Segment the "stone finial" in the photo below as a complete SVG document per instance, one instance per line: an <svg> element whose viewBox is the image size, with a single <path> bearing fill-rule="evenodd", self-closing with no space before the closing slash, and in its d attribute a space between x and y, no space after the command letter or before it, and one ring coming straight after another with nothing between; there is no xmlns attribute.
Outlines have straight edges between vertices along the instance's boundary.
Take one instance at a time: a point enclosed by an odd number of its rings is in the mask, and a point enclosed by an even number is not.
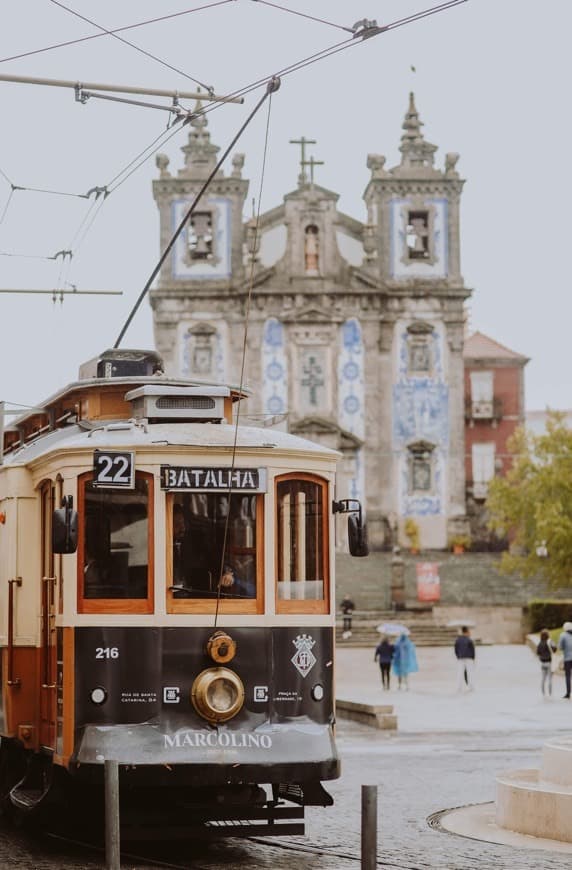
<svg viewBox="0 0 572 870"><path fill-rule="evenodd" d="M457 176L458 174L455 168L460 156L458 153L451 152L445 155L445 171L447 175L452 175Z"/></svg>
<svg viewBox="0 0 572 870"><path fill-rule="evenodd" d="M368 154L367 159L367 168L371 170L373 179L384 177L388 174L384 168L386 160L385 156L378 154Z"/></svg>
<svg viewBox="0 0 572 870"><path fill-rule="evenodd" d="M246 226L246 232L245 245L248 262L255 263L258 261L258 254L260 246L261 238L256 218L253 216L248 222Z"/></svg>
<svg viewBox="0 0 572 870"><path fill-rule="evenodd" d="M376 229L375 225L369 223L364 225L362 239L366 262L369 263L373 261L376 257L377 250Z"/></svg>
<svg viewBox="0 0 572 870"><path fill-rule="evenodd" d="M168 156L162 153L157 153L155 161L157 167L160 171L160 179L172 176L168 170L170 160Z"/></svg>
<svg viewBox="0 0 572 870"><path fill-rule="evenodd" d="M232 160L232 164L233 168L231 175L234 178L242 178L242 170L244 165L245 159L245 155L242 153L238 153L233 156Z"/></svg>
<svg viewBox="0 0 572 870"><path fill-rule="evenodd" d="M415 103L414 94L412 91L409 96L409 106L402 125L404 132L401 139L400 150L402 154L401 166L409 167L432 167L437 146L433 145L425 140L421 131L423 124L420 120Z"/></svg>
<svg viewBox="0 0 572 870"><path fill-rule="evenodd" d="M190 130L187 144L181 149L185 156L185 167L180 174L187 177L206 178L216 165L216 155L220 149L210 141L210 136L207 119L202 109L201 102L197 100L190 121Z"/></svg>

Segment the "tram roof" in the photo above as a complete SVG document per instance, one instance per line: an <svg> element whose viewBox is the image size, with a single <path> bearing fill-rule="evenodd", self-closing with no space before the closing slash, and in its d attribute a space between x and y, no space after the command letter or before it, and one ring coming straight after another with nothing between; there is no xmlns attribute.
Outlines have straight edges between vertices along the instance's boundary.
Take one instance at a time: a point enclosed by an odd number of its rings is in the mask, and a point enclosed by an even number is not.
<svg viewBox="0 0 572 870"><path fill-rule="evenodd" d="M83 425L73 424L49 432L4 455L4 465L24 465L44 455L63 448L67 450L100 449L104 446L111 449L143 448L160 452L161 448L199 448L229 450L236 444L238 450L272 450L316 455L333 459L339 456L339 452L304 438L280 430L242 425L185 422L175 423L170 422L146 424L134 421L120 422L102 422L87 428Z"/></svg>

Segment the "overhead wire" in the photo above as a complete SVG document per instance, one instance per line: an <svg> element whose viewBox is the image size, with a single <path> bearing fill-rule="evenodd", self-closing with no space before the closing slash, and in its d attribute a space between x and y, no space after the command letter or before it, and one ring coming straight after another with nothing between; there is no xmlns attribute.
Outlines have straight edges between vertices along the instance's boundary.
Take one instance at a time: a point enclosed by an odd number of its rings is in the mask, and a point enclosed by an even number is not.
<svg viewBox="0 0 572 870"><path fill-rule="evenodd" d="M54 44L38 49L32 50L11 56L0 58L0 63L20 59L53 50L60 48L69 46L110 35L144 26L150 24L157 23L182 16L205 10L232 2L236 0L217 0L215 2L173 13L106 31Z"/></svg>
<svg viewBox="0 0 572 870"><path fill-rule="evenodd" d="M354 33L352 37L325 48L270 74L283 78L288 75L354 46L361 45L367 40L383 33L414 22L468 2L468 0L449 0L445 2L383 25L376 25ZM266 75L228 94L227 98L243 97L267 83L271 75ZM213 104L201 110L201 114L207 114L218 108L220 104Z"/></svg>
<svg viewBox="0 0 572 870"><path fill-rule="evenodd" d="M324 19L313 16L306 13L303 13L297 10L290 9L275 3L269 2L269 0L251 0L255 2L284 11L304 18L340 29L352 33L354 32L352 28L343 26Z"/></svg>
<svg viewBox="0 0 572 870"><path fill-rule="evenodd" d="M213 92L213 86L207 85L197 78L190 75L165 61L153 54L120 36L116 33L98 24L85 16L65 5L59 0L50 0L50 2L102 31L122 43L128 46L147 57L157 62L163 66L181 75L187 79L204 88L209 92ZM223 2L235 2L235 0L223 0Z"/></svg>
<svg viewBox="0 0 572 870"><path fill-rule="evenodd" d="M347 28L341 28L352 31L352 37L321 50L287 66L272 75L257 80L228 95L229 97L244 96L264 85L268 86L272 78L281 78L353 46L363 44L365 39L405 25L465 3L468 0L448 0L442 3L381 26L377 26L374 22L368 22L371 26L362 32ZM160 148L179 132L182 126L174 126L170 130L164 131L136 156L103 188L105 194L81 238L82 243L96 218L107 196L116 190ZM58 0L49 0L54 4L77 16L103 31L102 35L116 35L113 31L108 30L88 19L66 6ZM186 116L185 124L192 116L205 115L225 104L217 102L206 106ZM53 257L13 254L0 252L0 256L17 256L34 259L54 259ZM66 195L87 198L90 194L77 194L35 189L38 192ZM219 2L187 11L198 11L212 6L223 5L236 0L219 0ZM91 206L74 235L74 240L93 211ZM209 90L207 85L166 64L170 68ZM253 0L290 12L295 11L264 0ZM0 173L11 186L13 191L21 188L14 185L2 169ZM4 208L0 221L3 221L11 199L11 195ZM159 21L171 16L164 16L141 24ZM138 48L120 37L115 37L132 47ZM333 24L322 19L314 19L326 24ZM311 17L299 12L302 17ZM162 64L161 60L149 55Z"/></svg>

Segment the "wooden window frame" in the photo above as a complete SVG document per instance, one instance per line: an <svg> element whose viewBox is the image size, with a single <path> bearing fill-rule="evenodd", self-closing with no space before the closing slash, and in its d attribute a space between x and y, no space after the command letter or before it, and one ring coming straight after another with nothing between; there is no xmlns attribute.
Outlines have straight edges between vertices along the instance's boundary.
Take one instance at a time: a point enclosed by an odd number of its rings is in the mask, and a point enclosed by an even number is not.
<svg viewBox="0 0 572 870"><path fill-rule="evenodd" d="M137 479L146 479L148 486L148 510L147 514L148 528L148 552L147 597L139 599L84 598L83 594L85 539L85 484L93 480L92 470L78 476L78 492L79 536L77 554L77 613L116 614L154 614L154 478L151 473L137 470L135 474Z"/></svg>
<svg viewBox="0 0 572 870"><path fill-rule="evenodd" d="M256 551L256 597L251 599L243 600L228 598L211 598L207 599L197 598L175 598L173 591L169 588L174 584L173 567L173 552L171 536L171 532L173 525L173 508L175 492L167 492L165 516L166 573L166 608L168 614L263 614L265 598L264 593L265 580L264 571L264 540L265 516L264 512L265 504L264 493L256 493L256 524L255 529Z"/></svg>
<svg viewBox="0 0 572 870"><path fill-rule="evenodd" d="M275 509L275 600L276 614L328 614L330 610L330 592L331 588L330 567L330 515L329 480L318 475L304 472L282 474L274 479ZM303 600L281 599L278 594L280 553L278 544L279 540L279 512L278 485L289 480L295 480L308 481L319 485L322 489L322 561L324 576L324 597L320 599L309 599Z"/></svg>

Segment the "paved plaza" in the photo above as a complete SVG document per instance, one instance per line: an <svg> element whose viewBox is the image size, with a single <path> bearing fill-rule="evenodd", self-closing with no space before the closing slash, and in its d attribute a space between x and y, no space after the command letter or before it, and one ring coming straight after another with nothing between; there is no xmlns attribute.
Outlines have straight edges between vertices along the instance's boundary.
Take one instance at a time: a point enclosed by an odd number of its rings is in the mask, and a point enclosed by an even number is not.
<svg viewBox="0 0 572 870"><path fill-rule="evenodd" d="M337 648L338 698L395 705L400 729L392 734L342 719L338 727L338 743L342 759L342 778L326 785L335 798L334 807L308 810L307 836L280 840L226 841L211 846L162 846L155 851L155 861L124 855L122 870L152 870L167 866L197 870L242 870L246 867L287 870L360 870L361 784L378 786L378 867L388 870L570 870L571 855L491 844L435 831L427 823L428 816L441 810L495 800L494 775L503 770L539 766L541 745L549 738L572 731L572 703L562 700L563 679L555 677L553 700L540 697L539 665L531 651L524 646L478 647L476 692L457 694L455 658L449 648L418 648L419 673L412 677L409 692L382 692L378 666L373 663L373 650ZM104 867L103 857L52 841L37 842L21 833L0 829L0 868L27 870L90 870Z"/></svg>

